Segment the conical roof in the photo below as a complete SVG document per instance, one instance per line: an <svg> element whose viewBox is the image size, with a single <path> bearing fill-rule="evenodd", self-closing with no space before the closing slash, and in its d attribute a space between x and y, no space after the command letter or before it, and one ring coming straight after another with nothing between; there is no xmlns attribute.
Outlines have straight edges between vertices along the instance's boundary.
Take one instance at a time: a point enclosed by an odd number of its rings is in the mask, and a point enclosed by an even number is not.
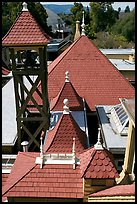
<svg viewBox="0 0 137 204"><path fill-rule="evenodd" d="M105 148L101 149L103 150L98 150L94 148L96 147L92 147L90 148L81 154L80 154L81 172L83 177L86 178L114 178L119 177L119 175L115 166L113 157L111 153Z"/></svg>
<svg viewBox="0 0 137 204"><path fill-rule="evenodd" d="M45 152L52 153L72 153L72 144L73 138L75 138L76 148L76 156L79 152L80 153L85 149L87 148L87 137L84 131L82 131L76 122L71 114L71 113L67 114L62 114L62 115L56 125L53 129L49 130L45 144L44 149Z"/></svg>
<svg viewBox="0 0 137 204"><path fill-rule="evenodd" d="M8 32L2 39L2 45L5 46L17 46L34 45L43 45L48 43L51 38L51 37L46 34L42 29L28 10L29 9L23 9L18 16L12 26Z"/></svg>
<svg viewBox="0 0 137 204"><path fill-rule="evenodd" d="M83 105L83 101L81 97L79 96L71 82L70 83L69 76L68 78L65 82L59 93L56 97L51 100L51 105L50 110L53 111L61 111L62 109L62 105L64 98L67 98L69 101L69 109L72 111L82 111L84 109Z"/></svg>

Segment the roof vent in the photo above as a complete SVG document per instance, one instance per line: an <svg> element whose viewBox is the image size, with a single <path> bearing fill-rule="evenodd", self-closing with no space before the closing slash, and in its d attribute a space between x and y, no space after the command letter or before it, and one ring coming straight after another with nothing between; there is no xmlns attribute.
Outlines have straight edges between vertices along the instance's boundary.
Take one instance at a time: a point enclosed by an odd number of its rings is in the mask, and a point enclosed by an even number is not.
<svg viewBox="0 0 137 204"><path fill-rule="evenodd" d="M103 150L104 149L101 142L101 137L100 132L101 128L98 128L98 138L97 142L94 146L96 150Z"/></svg>
<svg viewBox="0 0 137 204"><path fill-rule="evenodd" d="M83 13L82 26L81 24L82 30L82 31L81 35L85 35L85 31L84 27L85 29L84 18L84 11L81 13Z"/></svg>
<svg viewBox="0 0 137 204"><path fill-rule="evenodd" d="M68 106L69 102L69 100L68 99L64 99L63 104L64 102L63 110L64 108L63 113L64 114L69 114L69 110L70 111Z"/></svg>
<svg viewBox="0 0 137 204"><path fill-rule="evenodd" d="M20 144L23 146L23 152L28 152L28 146L29 142L28 141L24 141Z"/></svg>
<svg viewBox="0 0 137 204"><path fill-rule="evenodd" d="M27 4L26 2L23 2L22 6L23 4L23 8L22 11L28 11Z"/></svg>
<svg viewBox="0 0 137 204"><path fill-rule="evenodd" d="M67 70L65 73L66 77L65 75L65 82L69 82L69 72Z"/></svg>

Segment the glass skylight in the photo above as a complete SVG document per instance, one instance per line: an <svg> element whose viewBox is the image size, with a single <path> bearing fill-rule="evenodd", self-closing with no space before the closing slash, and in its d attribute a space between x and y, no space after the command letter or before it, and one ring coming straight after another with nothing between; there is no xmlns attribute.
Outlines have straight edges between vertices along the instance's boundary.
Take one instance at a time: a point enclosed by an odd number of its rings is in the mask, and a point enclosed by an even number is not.
<svg viewBox="0 0 137 204"><path fill-rule="evenodd" d="M120 132L121 136L122 134L126 134L127 133L127 128L129 120L128 116L123 108L121 104L119 104L115 106L111 109L111 113L115 124L117 128L119 134ZM125 129L126 131L124 131Z"/></svg>

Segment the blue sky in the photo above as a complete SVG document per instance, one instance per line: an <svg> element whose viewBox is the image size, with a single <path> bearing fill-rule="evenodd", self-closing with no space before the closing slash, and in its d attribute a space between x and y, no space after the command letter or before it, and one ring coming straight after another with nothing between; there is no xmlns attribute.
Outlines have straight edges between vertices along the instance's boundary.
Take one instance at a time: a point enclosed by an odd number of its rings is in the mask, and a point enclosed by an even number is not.
<svg viewBox="0 0 137 204"><path fill-rule="evenodd" d="M131 11L135 6L135 1L133 2L114 2L114 4L112 4L113 7L116 11L120 6L121 8L121 10L125 10L126 6L128 5L130 8ZM73 4L73 2L39 2L42 4L59 4L57 5L66 4ZM89 2L80 2L84 5L82 6L89 6Z"/></svg>

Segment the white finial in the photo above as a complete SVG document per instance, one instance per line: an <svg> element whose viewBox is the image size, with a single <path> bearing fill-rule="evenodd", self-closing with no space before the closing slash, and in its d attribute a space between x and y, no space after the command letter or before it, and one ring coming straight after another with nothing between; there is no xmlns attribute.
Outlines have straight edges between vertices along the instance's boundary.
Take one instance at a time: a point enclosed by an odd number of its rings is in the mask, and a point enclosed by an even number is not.
<svg viewBox="0 0 137 204"><path fill-rule="evenodd" d="M82 31L81 35L85 35L85 31L84 27L85 29L84 18L84 11L81 13L83 13L82 26L81 24L82 30Z"/></svg>
<svg viewBox="0 0 137 204"><path fill-rule="evenodd" d="M23 4L23 8L22 11L28 11L27 4L26 2L23 2L22 6Z"/></svg>
<svg viewBox="0 0 137 204"><path fill-rule="evenodd" d="M94 145L95 149L99 150L103 150L104 149L101 142L101 137L100 132L101 128L98 128L98 139L96 144Z"/></svg>
<svg viewBox="0 0 137 204"><path fill-rule="evenodd" d="M69 109L68 105L69 101L68 99L64 99L63 104L64 102L63 110L64 108L63 113L64 114L69 114Z"/></svg>
<svg viewBox="0 0 137 204"><path fill-rule="evenodd" d="M73 169L77 168L76 167L76 156L75 143L75 138L73 138L73 144L72 151L74 163L73 164Z"/></svg>
<svg viewBox="0 0 137 204"><path fill-rule="evenodd" d="M67 70L65 73L66 77L65 75L65 82L69 82L69 72Z"/></svg>
<svg viewBox="0 0 137 204"><path fill-rule="evenodd" d="M43 133L44 133L43 130L40 138L41 142L40 149L40 155L41 161L40 168L42 168L43 162L43 143L42 145Z"/></svg>

